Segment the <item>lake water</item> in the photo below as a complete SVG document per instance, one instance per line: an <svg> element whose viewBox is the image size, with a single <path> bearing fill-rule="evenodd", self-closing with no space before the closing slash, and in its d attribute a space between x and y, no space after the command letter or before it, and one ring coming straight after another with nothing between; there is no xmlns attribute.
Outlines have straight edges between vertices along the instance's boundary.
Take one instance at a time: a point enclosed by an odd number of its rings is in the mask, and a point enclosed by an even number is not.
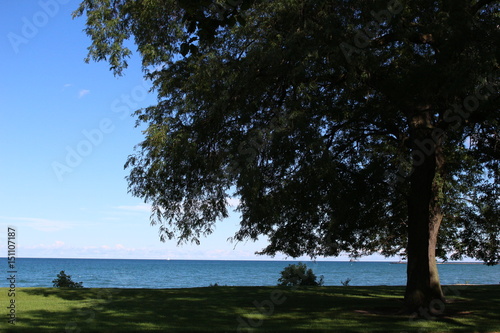
<svg viewBox="0 0 500 333"><path fill-rule="evenodd" d="M174 288L205 287L215 283L231 286L276 286L281 271L290 264L297 261L223 261L209 260L139 260L117 259L60 259L16 258L17 287L52 287L52 282L63 269L75 282L83 282L84 287L150 288ZM406 265L387 262L350 262L318 261L316 262L305 262L317 276L324 275L324 285L341 285L341 281L351 278L350 285L366 286L373 285L406 285ZM479 264L439 264L438 268L442 284L500 284L500 265L490 266ZM0 258L0 271L8 278L7 258ZM2 277L0 286L6 286L7 279Z"/></svg>

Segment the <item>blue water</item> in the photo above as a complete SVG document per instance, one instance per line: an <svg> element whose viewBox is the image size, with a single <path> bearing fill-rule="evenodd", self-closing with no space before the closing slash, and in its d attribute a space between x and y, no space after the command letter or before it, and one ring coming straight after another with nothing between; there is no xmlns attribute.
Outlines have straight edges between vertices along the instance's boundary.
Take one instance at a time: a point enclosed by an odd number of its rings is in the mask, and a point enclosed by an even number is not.
<svg viewBox="0 0 500 333"><path fill-rule="evenodd" d="M227 261L205 260L139 260L117 259L61 259L17 258L16 263L17 277L16 286L21 287L52 287L52 281L62 269L76 282L83 282L84 287L150 288L172 288L205 287L215 283L231 286L276 286L281 270L295 261ZM330 262L318 261L306 263L318 277L323 274L325 285L341 285L341 281L351 278L350 285L406 285L406 265L386 262ZM500 265L490 266L479 264L446 264L438 266L442 284L500 284ZM0 258L0 270L7 278L7 258ZM2 277L0 286L6 286L7 280Z"/></svg>

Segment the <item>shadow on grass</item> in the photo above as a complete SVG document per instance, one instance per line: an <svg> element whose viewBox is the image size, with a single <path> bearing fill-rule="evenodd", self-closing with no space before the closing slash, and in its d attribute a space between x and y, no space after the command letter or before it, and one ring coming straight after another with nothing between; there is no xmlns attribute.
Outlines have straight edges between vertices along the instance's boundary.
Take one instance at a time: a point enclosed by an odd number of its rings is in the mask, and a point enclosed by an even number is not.
<svg viewBox="0 0 500 333"><path fill-rule="evenodd" d="M37 310L24 313L19 322L24 327L40 327L77 332L80 328L83 332L92 331L139 331L143 330L154 331L198 331L211 330L211 326L225 330L234 330L237 323L235 318L230 314L234 312L233 305L227 303L230 294L234 295L233 291L214 288L157 290L147 289L79 289L79 290L35 288L22 291L29 295L41 297L56 298L67 302L67 308L63 311L53 312L45 310ZM85 304L80 303L85 300Z"/></svg>
<svg viewBox="0 0 500 333"><path fill-rule="evenodd" d="M180 289L68 289L46 288L20 288L19 302L27 302L24 310L19 312L18 324L15 331L47 330L65 332L168 331L183 332L203 331L210 332L293 331L376 332L408 332L421 330L428 332L489 332L500 331L500 324L495 304L500 300L500 286L475 286L461 287L455 295L450 295L451 302L445 305L444 315L434 320L417 320L396 313L401 307L404 288L400 287L323 287L292 289L273 287L223 287Z"/></svg>

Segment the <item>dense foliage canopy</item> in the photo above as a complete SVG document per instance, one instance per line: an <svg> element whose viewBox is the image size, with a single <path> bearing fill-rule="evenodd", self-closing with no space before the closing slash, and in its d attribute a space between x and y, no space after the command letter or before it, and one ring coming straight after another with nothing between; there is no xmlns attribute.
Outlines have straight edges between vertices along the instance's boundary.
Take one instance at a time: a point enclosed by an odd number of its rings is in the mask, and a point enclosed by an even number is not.
<svg viewBox="0 0 500 333"><path fill-rule="evenodd" d="M75 15L87 14L87 32L92 39L88 59L107 60L116 74L121 74L131 50L127 47L130 38L137 45L147 77L152 80L159 103L137 111L138 122L147 124L144 140L128 160L130 192L153 205L152 222L160 225L160 238L199 242L200 236L211 233L217 220L227 216L227 199L234 197L240 201L241 228L233 238L238 241L266 236L270 244L260 253L272 255L281 252L291 256L336 256L343 252L356 256L378 252L389 256L403 252L409 258L409 278L415 286L425 280L422 290L440 284L435 267L435 255L444 259L468 256L493 264L499 261L500 235L500 112L499 107L500 1L484 0L404 0L322 1L300 0L266 1L84 0ZM438 289L433 297L440 298Z"/></svg>
<svg viewBox="0 0 500 333"><path fill-rule="evenodd" d="M499 236L499 137L498 82L499 26L498 1L243 1L214 4L210 1L87 1L82 3L80 13L86 10L88 15L88 32L93 40L89 57L99 60L107 59L117 74L121 72L131 51L123 43L132 37L142 56L144 67L158 94L159 104L137 112L139 120L148 124L145 138L127 164L131 171L129 179L131 192L154 205L154 222L160 223L162 237L197 241L200 235L210 233L216 220L227 215L226 198L234 196L240 199L241 229L234 239L269 237L270 244L262 253L272 254L283 252L289 255L338 255L342 250L357 256L379 251L390 256L405 249L406 239L408 181L412 168L411 123L417 114L424 114L442 151L443 165L437 176L441 182L438 199L444 213L438 255L444 258L451 253L454 259L466 255L493 262L498 260Z"/></svg>

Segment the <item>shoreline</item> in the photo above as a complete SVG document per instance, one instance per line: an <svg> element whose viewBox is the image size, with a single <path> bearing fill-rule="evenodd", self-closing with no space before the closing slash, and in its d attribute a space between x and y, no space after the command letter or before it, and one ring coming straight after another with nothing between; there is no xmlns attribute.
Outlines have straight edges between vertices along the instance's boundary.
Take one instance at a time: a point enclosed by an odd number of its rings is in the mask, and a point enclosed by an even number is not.
<svg viewBox="0 0 500 333"><path fill-rule="evenodd" d="M284 287L267 285L259 286L237 285L221 285L217 286L207 286L185 287L155 288L133 287L86 287L75 289L77 288L62 288L42 286L16 287L16 289L38 289L61 290L69 290L73 291L95 289L112 289L135 290L188 290L193 289L216 288L252 288L259 289L257 288L276 289L286 289L292 287ZM378 287L387 288L406 288L406 285L350 285L346 286L338 285L324 285L322 286L314 286L316 287L308 286L304 287L304 289L319 288L380 288ZM467 286L476 287L482 287L486 286L489 287L493 286L500 287L500 284L470 284L459 283L455 284L442 284L441 287ZM7 289L9 287L0 287L0 290Z"/></svg>

